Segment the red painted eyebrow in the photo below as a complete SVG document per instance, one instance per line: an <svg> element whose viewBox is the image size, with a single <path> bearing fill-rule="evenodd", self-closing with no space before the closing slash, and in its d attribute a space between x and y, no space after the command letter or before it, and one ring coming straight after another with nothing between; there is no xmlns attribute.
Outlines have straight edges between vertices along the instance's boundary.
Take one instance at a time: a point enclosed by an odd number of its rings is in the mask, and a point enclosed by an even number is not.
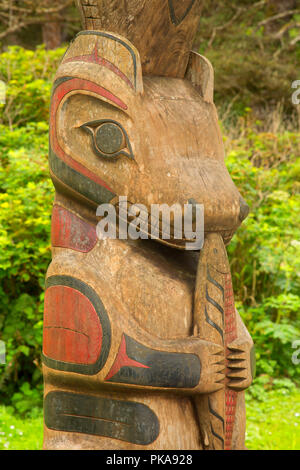
<svg viewBox="0 0 300 470"><path fill-rule="evenodd" d="M124 81L133 89L134 89L134 87L132 83L126 75L117 67L111 62L104 58L98 55L98 47L96 43L94 50L91 54L72 57L72 58L64 60L63 63L80 62L93 63L107 68L117 75Z"/></svg>
<svg viewBox="0 0 300 470"><path fill-rule="evenodd" d="M52 99L59 103L61 102L65 95L72 91L89 91L101 96L107 99L115 104L124 110L128 109L127 105L119 98L112 93L106 89L88 80L76 78L73 78L62 83L55 89L54 94Z"/></svg>
<svg viewBox="0 0 300 470"><path fill-rule="evenodd" d="M106 183L95 174L84 166L65 153L58 143L56 131L56 115L60 104L63 98L73 91L90 91L107 99L126 111L128 108L124 102L104 88L88 80L73 78L68 79L66 76L66 80L62 81L54 90L51 107L51 124L52 122L50 137L52 148L59 158L60 158L68 165L72 168L88 178L112 192L113 192Z"/></svg>

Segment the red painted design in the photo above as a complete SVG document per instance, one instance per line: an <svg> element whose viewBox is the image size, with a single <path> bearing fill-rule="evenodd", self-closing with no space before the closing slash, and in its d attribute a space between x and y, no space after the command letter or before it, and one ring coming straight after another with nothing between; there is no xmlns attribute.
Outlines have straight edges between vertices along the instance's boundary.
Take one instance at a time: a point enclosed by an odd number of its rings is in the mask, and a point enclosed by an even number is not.
<svg viewBox="0 0 300 470"><path fill-rule="evenodd" d="M87 297L80 292L72 288L64 286L52 286L46 290L45 299L44 330L44 342L43 351L45 356L58 361L77 364L95 364L101 353L102 339L102 327L98 316L94 307Z"/></svg>
<svg viewBox="0 0 300 470"><path fill-rule="evenodd" d="M54 205L52 216L52 227L51 234L52 246L72 249L79 252L86 253L92 250L95 246L97 242L97 236L95 227L89 224L68 210L58 205Z"/></svg>
<svg viewBox="0 0 300 470"><path fill-rule="evenodd" d="M65 153L58 143L57 134L56 116L58 108L63 98L73 91L81 92L79 91L89 91L105 98L111 101L126 111L127 107L121 100L104 88L90 81L76 78L61 83L57 88L56 88L52 97L50 119L51 125L50 140L51 146L56 155L72 168L96 183L104 187L113 193L113 190L100 178L81 164Z"/></svg>
<svg viewBox="0 0 300 470"><path fill-rule="evenodd" d="M225 343L227 355L231 352L226 347L237 338L237 333L236 316L234 298L231 275L230 273L225 276L225 303L224 307L225 319ZM232 439L235 420L237 400L237 392L230 389L226 388L225 395L225 450L231 450L232 446Z"/></svg>
<svg viewBox="0 0 300 470"><path fill-rule="evenodd" d="M98 44L96 44L94 50L91 54L79 56L76 56L69 59L64 60L63 64L64 63L79 62L93 63L107 68L117 75L124 81L132 88L134 89L134 87L132 83L126 75L117 67L112 63L106 59L99 56L98 51Z"/></svg>
<svg viewBox="0 0 300 470"><path fill-rule="evenodd" d="M113 376L117 374L122 367L128 367L147 368L151 368L149 367L129 358L126 351L126 340L124 334L122 337L121 343L117 357L109 373L105 379L107 381L109 381Z"/></svg>

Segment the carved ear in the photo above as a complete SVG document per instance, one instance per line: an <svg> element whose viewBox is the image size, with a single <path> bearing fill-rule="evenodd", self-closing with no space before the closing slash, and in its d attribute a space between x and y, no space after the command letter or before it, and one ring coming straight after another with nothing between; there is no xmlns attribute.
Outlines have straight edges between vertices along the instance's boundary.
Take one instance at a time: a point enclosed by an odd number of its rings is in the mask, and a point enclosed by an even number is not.
<svg viewBox="0 0 300 470"><path fill-rule="evenodd" d="M60 69L60 73L64 72L66 76L71 76L75 73L76 77L79 72L77 67L73 63L81 63L80 74L80 78L84 78L92 81L97 82L98 76L96 66L100 67L109 71L128 85L138 93L143 93L143 81L141 63L139 53L135 47L125 38L116 34L99 31L83 31L78 34L71 44L64 57ZM110 86L114 87L114 82L110 78Z"/></svg>
<svg viewBox="0 0 300 470"><path fill-rule="evenodd" d="M185 78L190 81L200 94L206 102L213 103L214 93L214 71L212 65L208 59L198 53L191 51L188 66Z"/></svg>

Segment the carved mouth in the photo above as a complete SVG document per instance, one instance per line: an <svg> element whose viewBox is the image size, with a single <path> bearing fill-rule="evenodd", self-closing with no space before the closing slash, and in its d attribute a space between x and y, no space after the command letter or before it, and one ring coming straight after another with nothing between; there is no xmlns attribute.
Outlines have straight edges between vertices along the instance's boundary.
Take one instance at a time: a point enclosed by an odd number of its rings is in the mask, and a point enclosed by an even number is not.
<svg viewBox="0 0 300 470"><path fill-rule="evenodd" d="M194 246L194 251L200 251L203 245L204 237L200 245L197 242L196 237L189 237L185 236L184 229L179 230L175 228L174 219L174 214L171 214L170 220L170 224L167 225L163 223L162 216L156 217L139 207L136 213L137 205L132 203L128 202L128 207L126 211L121 207L117 199L115 206L118 222L117 227L120 234L120 222L122 222L122 226L128 230L129 224L134 224L137 218L137 216L142 223L137 226L135 230L140 234L140 239L151 239L167 246L182 250L186 250L187 245L190 246ZM206 231L204 226L204 235L211 233L219 233L222 237L225 245L229 244L236 230L222 230ZM135 215L133 216L131 211L133 207L135 211ZM196 230L194 219L193 222L193 231ZM182 227L184 227L184 220L182 220Z"/></svg>

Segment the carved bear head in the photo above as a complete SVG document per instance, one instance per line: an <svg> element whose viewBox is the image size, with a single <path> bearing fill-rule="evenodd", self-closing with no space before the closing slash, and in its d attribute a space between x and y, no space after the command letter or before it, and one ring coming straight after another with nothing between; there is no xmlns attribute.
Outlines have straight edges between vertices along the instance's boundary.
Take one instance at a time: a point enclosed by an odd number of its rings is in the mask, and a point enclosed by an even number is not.
<svg viewBox="0 0 300 470"><path fill-rule="evenodd" d="M116 200L116 196L126 196L131 204L143 204L150 210L151 204L185 205L191 200L205 206L205 232L221 232L226 244L249 211L231 179L224 162L224 150L215 107L213 103L213 68L206 58L191 52L185 78L143 76L139 53L128 40L118 35L99 31L86 31L78 34L65 55L57 73L52 97L50 139L50 163L52 178L58 191L79 199L90 207ZM181 247L175 241L174 246Z"/></svg>

